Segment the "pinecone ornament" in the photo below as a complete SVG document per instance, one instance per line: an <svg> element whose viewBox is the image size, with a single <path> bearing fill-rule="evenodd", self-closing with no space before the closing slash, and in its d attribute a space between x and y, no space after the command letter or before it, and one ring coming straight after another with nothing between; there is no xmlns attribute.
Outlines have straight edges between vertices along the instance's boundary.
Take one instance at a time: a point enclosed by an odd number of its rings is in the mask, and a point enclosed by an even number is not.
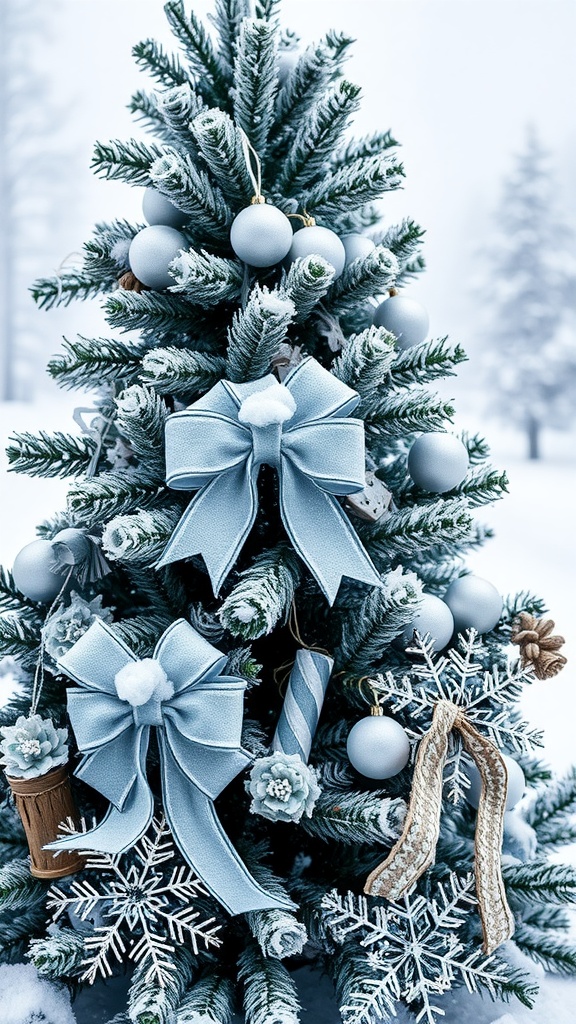
<svg viewBox="0 0 576 1024"><path fill-rule="evenodd" d="M564 637L557 635L551 635L555 625L552 619L538 619L526 612L521 612L513 627L511 642L519 646L522 663L524 667L531 665L538 679L546 679L554 676L565 666L567 658L558 652L565 642Z"/></svg>

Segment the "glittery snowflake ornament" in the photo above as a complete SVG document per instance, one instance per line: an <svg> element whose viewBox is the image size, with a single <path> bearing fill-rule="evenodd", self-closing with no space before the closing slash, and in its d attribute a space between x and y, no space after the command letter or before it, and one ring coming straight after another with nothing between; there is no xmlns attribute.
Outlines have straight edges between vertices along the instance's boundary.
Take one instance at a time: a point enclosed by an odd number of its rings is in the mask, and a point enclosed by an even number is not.
<svg viewBox="0 0 576 1024"><path fill-rule="evenodd" d="M112 976L111 957L122 963L126 957L145 969L144 981L165 987L176 968L174 954L177 945L188 944L196 955L201 948L209 950L222 945L217 933L221 927L213 916L205 919L195 905L199 898L208 896L207 891L186 865L163 867L175 858L175 850L169 829L163 820L153 820L150 835L144 836L128 854L89 853L85 869L98 871L98 890L89 879L76 880L65 888L54 887L50 890L47 906L54 911L53 921L70 911L85 922L99 909L103 922L84 938L85 956L81 980L92 984L100 973L104 978Z"/></svg>

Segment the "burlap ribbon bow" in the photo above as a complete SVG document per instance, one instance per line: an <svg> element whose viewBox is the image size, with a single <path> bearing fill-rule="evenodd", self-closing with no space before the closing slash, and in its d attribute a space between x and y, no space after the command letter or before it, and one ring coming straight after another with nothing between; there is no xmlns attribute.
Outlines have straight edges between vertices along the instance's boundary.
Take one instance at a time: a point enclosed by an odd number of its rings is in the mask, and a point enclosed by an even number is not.
<svg viewBox="0 0 576 1024"><path fill-rule="evenodd" d="M442 801L443 772L450 733L455 728L460 733L464 747L472 757L481 775L482 788L477 818L475 841L475 870L477 895L484 937L483 950L489 954L514 933L514 920L507 902L501 870L500 859L507 788L507 769L501 754L492 742L480 734L466 717L464 710L448 700L439 700L435 708L431 728L421 741L416 762L410 804L403 832L387 858L368 876L364 890L367 894L397 900L409 889L434 861L439 832Z"/></svg>

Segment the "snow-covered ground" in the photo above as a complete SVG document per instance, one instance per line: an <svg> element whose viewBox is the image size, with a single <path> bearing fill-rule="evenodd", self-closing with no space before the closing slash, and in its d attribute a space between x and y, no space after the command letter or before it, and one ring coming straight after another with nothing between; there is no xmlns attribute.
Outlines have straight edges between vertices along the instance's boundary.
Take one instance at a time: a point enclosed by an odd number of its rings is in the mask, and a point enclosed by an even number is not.
<svg viewBox="0 0 576 1024"><path fill-rule="evenodd" d="M545 460L534 464L524 460L521 439L482 421L471 412L458 426L485 434L491 441L494 465L508 470L511 494L493 506L479 511L483 521L493 525L497 537L468 561L472 570L491 581L504 593L528 590L541 594L567 643L568 665L556 679L535 684L524 700L526 714L546 735L545 757L556 771L563 771L576 760L574 725L576 705L576 622L572 590L576 573L573 504L575 496L576 436L551 434L545 438ZM20 548L34 538L36 522L62 507L67 485L64 481L31 479L6 472L5 441L14 430L75 430L71 415L76 405L90 405L80 396L63 394L33 404L0 405L0 563L10 566ZM576 986L572 980L546 977L535 1010L530 1013L517 1005L507 1007L461 993L449 993L445 1000L446 1024L460 1024L465 1015L478 1024L576 1024ZM302 1002L306 1008L303 1024L337 1024L339 1017L330 984L304 968L297 972ZM102 1024L119 1009L127 985L122 979L83 993L75 1006L78 1024Z"/></svg>

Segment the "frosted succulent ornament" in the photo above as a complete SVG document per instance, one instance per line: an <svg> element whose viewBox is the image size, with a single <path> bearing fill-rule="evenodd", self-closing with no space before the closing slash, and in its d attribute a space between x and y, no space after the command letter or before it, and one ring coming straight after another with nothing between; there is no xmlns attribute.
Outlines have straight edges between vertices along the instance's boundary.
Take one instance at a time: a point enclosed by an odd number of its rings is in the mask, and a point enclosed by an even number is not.
<svg viewBox="0 0 576 1024"><path fill-rule="evenodd" d="M394 292L376 308L373 320L374 326L383 327L397 338L398 348L406 349L424 341L428 333L429 327L429 319L427 310L419 302Z"/></svg>
<svg viewBox="0 0 576 1024"><path fill-rule="evenodd" d="M43 629L44 647L46 653L55 661L64 656L78 639L84 634L97 617L109 622L113 620L110 612L102 607L102 596L100 595L88 602L73 590L70 595L70 604L66 607L59 607L56 612L47 619Z"/></svg>
<svg viewBox="0 0 576 1024"><path fill-rule="evenodd" d="M302 218L304 226L294 234L288 255L288 259L291 264L297 259L312 255L322 256L334 269L336 279L342 274L346 261L346 252L342 241L335 232L323 226L317 225L313 217L306 215Z"/></svg>
<svg viewBox="0 0 576 1024"><path fill-rule="evenodd" d="M288 755L276 750L272 755L256 760L246 785L247 792L252 796L250 811L274 821L298 822L304 815L311 817L314 806L321 792L314 769L306 765L297 754Z"/></svg>
<svg viewBox="0 0 576 1024"><path fill-rule="evenodd" d="M140 282L150 288L159 291L163 291L175 284L175 280L169 272L169 266L181 250L189 248L184 234L172 227L160 224L156 224L145 228L137 233L130 244L129 254L129 262L131 271Z"/></svg>
<svg viewBox="0 0 576 1024"><path fill-rule="evenodd" d="M64 764L68 759L67 728L55 728L51 719L42 719L40 715L34 714L27 717L21 715L13 726L0 727L0 750L3 756L0 763L4 766L6 774L10 777L31 779L44 775L58 765Z"/></svg>

